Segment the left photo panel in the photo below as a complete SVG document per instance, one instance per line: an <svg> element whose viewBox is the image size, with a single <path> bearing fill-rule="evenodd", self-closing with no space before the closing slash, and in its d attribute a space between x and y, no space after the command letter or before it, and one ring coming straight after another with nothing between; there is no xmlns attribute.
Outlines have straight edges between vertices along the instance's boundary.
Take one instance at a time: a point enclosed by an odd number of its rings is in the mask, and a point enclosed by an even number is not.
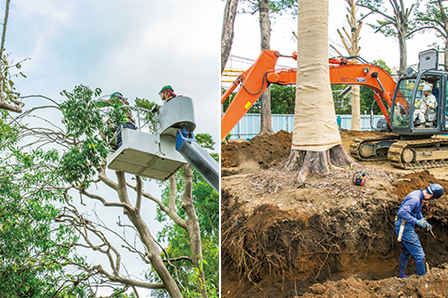
<svg viewBox="0 0 448 298"><path fill-rule="evenodd" d="M188 4L179 0L153 1L138 0L126 1L45 1L5 0L0 4L2 22L0 105L0 297L219 297L219 198L220 106L218 100L220 93L220 49L221 19L220 1L196 0Z"/></svg>

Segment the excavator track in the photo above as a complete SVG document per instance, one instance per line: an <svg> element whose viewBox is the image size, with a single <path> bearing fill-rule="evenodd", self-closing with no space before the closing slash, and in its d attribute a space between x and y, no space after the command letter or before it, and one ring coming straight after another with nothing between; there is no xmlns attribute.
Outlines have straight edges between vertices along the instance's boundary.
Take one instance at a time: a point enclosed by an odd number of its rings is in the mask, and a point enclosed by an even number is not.
<svg viewBox="0 0 448 298"><path fill-rule="evenodd" d="M380 137L371 137L361 138L353 140L350 146L349 150L352 157L359 161L383 161L387 160L388 150L391 144L399 140L399 135L389 135L391 134Z"/></svg>
<svg viewBox="0 0 448 298"><path fill-rule="evenodd" d="M448 166L448 139L442 138L432 138L430 139L399 141L395 142L390 148L388 152L388 159L393 166L396 167L406 169L424 169Z"/></svg>

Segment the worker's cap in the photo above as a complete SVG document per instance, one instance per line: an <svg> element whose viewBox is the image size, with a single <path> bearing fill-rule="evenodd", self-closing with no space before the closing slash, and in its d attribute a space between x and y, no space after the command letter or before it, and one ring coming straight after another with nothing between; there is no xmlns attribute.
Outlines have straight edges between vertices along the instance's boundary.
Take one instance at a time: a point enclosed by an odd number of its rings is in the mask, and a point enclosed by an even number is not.
<svg viewBox="0 0 448 298"><path fill-rule="evenodd" d="M123 95L119 92L115 92L110 95L110 99L112 99L114 97L123 98Z"/></svg>
<svg viewBox="0 0 448 298"><path fill-rule="evenodd" d="M171 90L173 93L174 91L172 87L173 86L168 85L164 85L166 86L163 86L159 93L159 96L161 96L162 92L166 90Z"/></svg>
<svg viewBox="0 0 448 298"><path fill-rule="evenodd" d="M422 90L423 91L431 91L431 87L429 85L425 85Z"/></svg>
<svg viewBox="0 0 448 298"><path fill-rule="evenodd" d="M443 195L444 191L443 187L439 184L430 184L430 186L426 188L427 193L434 196L434 198L439 198Z"/></svg>

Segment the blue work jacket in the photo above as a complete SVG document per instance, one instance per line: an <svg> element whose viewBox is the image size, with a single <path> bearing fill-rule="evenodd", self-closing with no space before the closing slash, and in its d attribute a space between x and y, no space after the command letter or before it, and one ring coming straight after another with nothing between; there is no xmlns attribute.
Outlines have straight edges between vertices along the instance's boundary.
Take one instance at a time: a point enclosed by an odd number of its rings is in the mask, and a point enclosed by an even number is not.
<svg viewBox="0 0 448 298"><path fill-rule="evenodd" d="M418 220L423 218L422 213L421 215L422 204L424 196L422 189L413 191L406 196L401 205L398 211L398 217L405 220L406 222L411 224L414 226ZM396 224L400 225L402 220L398 220Z"/></svg>

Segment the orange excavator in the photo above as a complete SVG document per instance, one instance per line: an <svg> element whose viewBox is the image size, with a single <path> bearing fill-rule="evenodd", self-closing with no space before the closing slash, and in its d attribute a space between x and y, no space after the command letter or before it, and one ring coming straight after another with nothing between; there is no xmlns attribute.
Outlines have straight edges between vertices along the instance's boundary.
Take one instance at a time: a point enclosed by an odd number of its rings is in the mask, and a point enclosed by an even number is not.
<svg viewBox="0 0 448 298"><path fill-rule="evenodd" d="M434 136L448 133L446 96L448 91L448 72L438 70L438 51L433 49L419 53L419 66L418 73L410 69L396 83L389 73L378 66L366 62L357 56L358 63L351 61L349 57L339 57L329 59L330 84L357 85L369 87L374 91L374 97L387 121L388 129L396 135L388 134L383 137L358 139L351 143L350 153L355 159L364 161L373 160L389 160L392 165L401 168L409 169L438 167L448 165L448 139ZM264 50L253 65L239 76L222 96L221 105L239 85L239 88L222 118L221 125L221 139L226 136L262 94L270 84L287 85L296 84L296 69L274 69L279 57L287 57L297 60L296 55L288 56L282 56L276 51ZM422 90L424 86L430 86L437 103L435 110L428 110L425 114L425 121L421 122L420 118L414 116L415 106L423 97Z"/></svg>

